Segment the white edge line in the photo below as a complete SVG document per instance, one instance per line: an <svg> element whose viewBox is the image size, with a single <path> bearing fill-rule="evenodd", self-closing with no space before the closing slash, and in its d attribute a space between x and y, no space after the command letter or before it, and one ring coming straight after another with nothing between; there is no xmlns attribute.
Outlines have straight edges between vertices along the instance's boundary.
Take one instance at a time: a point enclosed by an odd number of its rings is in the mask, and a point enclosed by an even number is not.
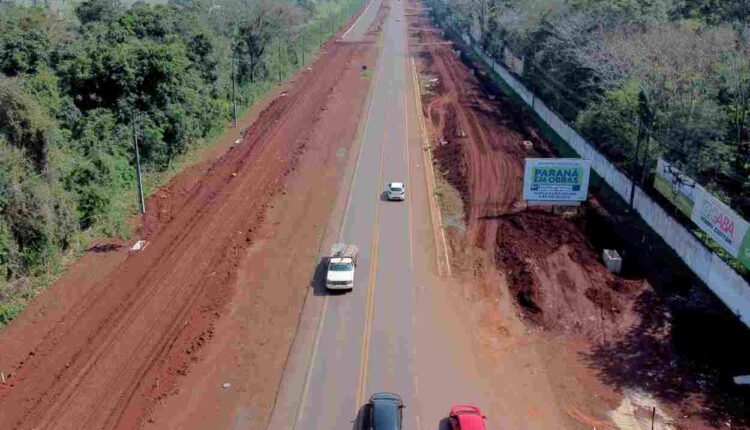
<svg viewBox="0 0 750 430"><path fill-rule="evenodd" d="M368 104L367 113L367 117L361 137L355 169L349 186L347 203L346 205L339 232L338 240L340 243L343 239L344 226L348 218L352 199L354 186L357 178L360 161L362 156L365 139L370 122L373 103L374 105L374 91L381 73L382 65L382 61L378 61L378 65L372 85L373 92Z"/></svg>
<svg viewBox="0 0 750 430"><path fill-rule="evenodd" d="M355 21L347 30L341 37L342 40L346 37L349 32L353 29L362 17L366 14L368 9L371 7L374 2L374 0L370 0L370 1L365 9Z"/></svg>
<svg viewBox="0 0 750 430"><path fill-rule="evenodd" d="M320 340L322 333L322 327L325 320L329 296L326 296L324 300L323 306L316 330L316 335L311 356L303 389L302 396L297 412L293 428L296 429L302 418L302 414L304 410L305 402L309 389L311 379L313 372L312 372L317 354Z"/></svg>
<svg viewBox="0 0 750 430"><path fill-rule="evenodd" d="M442 212L436 200L434 203L438 220L438 224L440 231L443 244L444 257L446 262L447 276L452 278L452 273L444 227L443 228ZM433 183L436 187L436 181L432 158L431 146L428 140L427 144L428 148L427 151L429 163L428 161L429 168L432 174ZM418 94L421 102L421 96L419 87L417 87ZM426 136L426 126L423 122L423 129ZM414 72L416 75L416 65L414 65ZM423 117L421 121L425 121Z"/></svg>
<svg viewBox="0 0 750 430"><path fill-rule="evenodd" d="M423 116L420 110L421 97L418 86L419 82L416 76L416 67L413 58L411 58L411 67L412 82L415 89L416 107L419 123L421 144L427 146L429 151L429 142L426 136L426 127L423 122ZM437 219L433 202L433 196L431 195L433 191L430 181L430 166L431 161L422 150L423 162L425 165L425 179L427 190L428 205L430 209L431 223L434 236L436 235L435 226ZM433 237L435 249L435 258L439 276L443 276L442 266L438 248L438 238Z"/></svg>
<svg viewBox="0 0 750 430"><path fill-rule="evenodd" d="M426 163L432 175L433 183L436 183L435 174L432 163L431 146L426 137L426 126L424 118L421 111L421 107L417 105L417 110L420 120L422 141L426 144L427 148L428 162ZM441 212L439 207L435 201L435 210L443 244L444 257L446 262L447 276L452 278L452 274L447 245L447 241L445 237ZM412 64L413 80L415 85L415 89L418 99L421 104L421 92L419 86L419 81L417 76L416 63L412 57ZM432 199L431 191L434 192L434 188L430 191L428 182L428 199Z"/></svg>
<svg viewBox="0 0 750 430"><path fill-rule="evenodd" d="M410 188L412 181L411 173L412 169L409 158L409 153L410 149L409 144L410 139L409 132L409 120L408 97L408 93L405 89L404 94L404 116L405 120L404 127L405 138L404 136L405 154L405 158L407 169L407 177L408 185ZM412 208L411 199L408 199L407 203L408 217L409 247L409 266L412 271L414 267L413 256L413 235ZM408 46L405 46L405 52L408 52ZM407 73L405 69L403 73Z"/></svg>

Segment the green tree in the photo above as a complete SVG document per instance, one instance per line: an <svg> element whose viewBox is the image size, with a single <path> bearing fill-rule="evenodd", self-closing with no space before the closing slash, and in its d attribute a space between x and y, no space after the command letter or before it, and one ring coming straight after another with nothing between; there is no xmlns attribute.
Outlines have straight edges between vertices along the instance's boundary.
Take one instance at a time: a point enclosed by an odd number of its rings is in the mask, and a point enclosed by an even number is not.
<svg viewBox="0 0 750 430"><path fill-rule="evenodd" d="M26 155L31 159L38 172L43 172L47 169L48 143L49 136L54 127L52 122L42 107L27 94L23 90L20 79L0 79L0 132L6 136L8 143L24 150Z"/></svg>
<svg viewBox="0 0 750 430"><path fill-rule="evenodd" d="M730 149L731 155L731 169L726 178L726 185L730 190L732 206L746 214L750 214L750 43L739 40L738 45L738 50L727 57L719 66L718 72L720 89L719 94L719 102L725 111L727 120L725 141Z"/></svg>
<svg viewBox="0 0 750 430"><path fill-rule="evenodd" d="M674 3L670 0L571 0L570 2L574 10L585 13L592 16L596 16L599 22L606 25L612 25L625 23L632 24L636 23L641 24L667 22Z"/></svg>
<svg viewBox="0 0 750 430"><path fill-rule="evenodd" d="M667 25L648 26L645 31L637 32L622 31L613 33L607 43L612 60L622 74L638 82L646 97L654 114L654 119L651 133L661 149L670 160L679 164L696 178L711 182L716 180L716 175L727 169L728 158L723 139L725 131L726 117L718 102L717 67L736 46L736 32L728 28L719 28L698 30L686 25L671 24Z"/></svg>
<svg viewBox="0 0 750 430"><path fill-rule="evenodd" d="M592 103L577 116L576 127L582 134L601 148L615 162L622 164L632 171L635 166L636 153L635 149L638 132L637 116L639 88L637 82L630 81L623 86L608 92L598 101Z"/></svg>
<svg viewBox="0 0 750 430"><path fill-rule="evenodd" d="M38 174L25 163L23 153L20 149L0 141L0 249L0 272L5 272L6 279L28 273L40 264L47 260L60 249L67 247L70 239L77 229L73 209L74 205L68 193L64 191L52 175L44 176Z"/></svg>
<svg viewBox="0 0 750 430"><path fill-rule="evenodd" d="M710 24L715 25L724 22L737 22L747 24L750 20L750 6L746 0L676 0L671 12L674 19L698 19Z"/></svg>
<svg viewBox="0 0 750 430"><path fill-rule="evenodd" d="M112 21L118 17L122 12L122 2L110 0L86 0L76 5L75 10L77 16L81 23L85 24L97 21Z"/></svg>
<svg viewBox="0 0 750 430"><path fill-rule="evenodd" d="M112 235L124 235L128 213L122 194L131 194L134 184L132 123L135 119L143 165L148 173L166 170L174 159L224 125L229 113L232 53L241 60L238 100L244 104L271 86L269 76L285 76L295 64L300 27L315 18L327 17L328 9L339 10L330 2L252 0L175 0L159 5L138 2L130 6L108 0L86 0L76 4L75 15L63 19L40 8L0 2L0 326L10 320L34 292L30 277L48 273L81 230Z"/></svg>
<svg viewBox="0 0 750 430"><path fill-rule="evenodd" d="M48 64L51 48L51 44L44 33L36 29L32 29L25 31L15 25L10 28L0 32L0 71L8 76L15 76L19 74L35 73L42 66Z"/></svg>
<svg viewBox="0 0 750 430"><path fill-rule="evenodd" d="M275 41L288 39L292 32L292 28L300 24L302 20L301 12L289 3L260 0L252 4L252 8L237 22L237 34L235 42L235 53L242 61L238 68L241 78L252 81L269 77L269 71L264 57L266 56Z"/></svg>

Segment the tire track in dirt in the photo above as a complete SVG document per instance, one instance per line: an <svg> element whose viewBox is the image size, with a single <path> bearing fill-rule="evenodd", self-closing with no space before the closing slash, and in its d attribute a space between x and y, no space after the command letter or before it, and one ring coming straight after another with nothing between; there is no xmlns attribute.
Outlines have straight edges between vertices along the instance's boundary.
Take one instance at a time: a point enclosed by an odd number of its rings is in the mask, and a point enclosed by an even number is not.
<svg viewBox="0 0 750 430"><path fill-rule="evenodd" d="M144 228L150 245L143 251L130 256L109 276L87 294L13 371L9 384L0 386L0 428L132 428L138 426L148 405L154 400L169 394L178 376L185 373L196 351L213 334L211 325L232 293L226 287L233 276L240 252L249 245L271 197L282 189L285 177L294 170L297 158L304 151L307 134L337 81L340 71L350 60L356 47L333 44L315 64L312 71L299 73L295 84L288 93L271 104L244 136L243 142L217 161L198 182L185 188L176 183L151 198Z"/></svg>
<svg viewBox="0 0 750 430"><path fill-rule="evenodd" d="M436 44L443 40L433 31L417 31L418 35L425 46L422 58L428 57L429 68L440 77L437 89L438 95L426 102L426 114L431 121L435 140L448 143L437 147L438 157L443 169L455 170L457 162L462 168L463 180L452 180L464 197L470 242L492 247L498 223L490 218L510 212L519 201L521 190L518 179L522 177L522 164L523 154L520 148L523 140L519 134L509 129L499 129L492 123L497 121L492 116L493 111L499 111L501 106L482 97L479 83L461 78L467 73L456 69L464 66L456 60L450 46ZM448 160L440 160L447 146L460 146L460 160L450 156ZM417 24L424 28L430 28L423 22Z"/></svg>

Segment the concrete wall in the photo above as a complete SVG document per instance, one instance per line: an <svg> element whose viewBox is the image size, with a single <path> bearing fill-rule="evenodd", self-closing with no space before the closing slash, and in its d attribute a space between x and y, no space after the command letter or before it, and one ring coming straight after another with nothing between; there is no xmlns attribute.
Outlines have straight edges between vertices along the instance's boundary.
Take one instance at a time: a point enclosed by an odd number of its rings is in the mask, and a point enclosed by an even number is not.
<svg viewBox="0 0 750 430"><path fill-rule="evenodd" d="M510 88L552 129L578 153L580 157L591 160L591 165L595 172L626 201L630 200L631 190L635 187L633 207L642 218L679 256L686 264L746 325L750 328L750 285L717 255L703 244L694 234L673 218L657 203L627 177L621 170L611 163L566 122L540 100L519 80L502 65L489 56L476 45L466 33L461 37L485 63L489 67L497 73Z"/></svg>

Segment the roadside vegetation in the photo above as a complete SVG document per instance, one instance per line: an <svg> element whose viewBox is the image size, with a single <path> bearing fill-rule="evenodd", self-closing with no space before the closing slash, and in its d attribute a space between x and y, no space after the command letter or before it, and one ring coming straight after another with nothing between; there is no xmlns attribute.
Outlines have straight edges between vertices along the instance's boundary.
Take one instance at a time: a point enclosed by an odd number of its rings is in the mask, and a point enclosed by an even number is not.
<svg viewBox="0 0 750 430"><path fill-rule="evenodd" d="M101 235L128 237L127 218L137 210L133 134L136 130L147 195L185 162L192 152L218 136L232 116L233 75L239 115L258 98L303 65L359 5L359 1L265 0L176 0L163 4L134 3L129 6L107 0L86 0L60 11L22 2L0 2L0 327L12 319L41 286L49 284L64 262L83 250L92 238Z"/></svg>

